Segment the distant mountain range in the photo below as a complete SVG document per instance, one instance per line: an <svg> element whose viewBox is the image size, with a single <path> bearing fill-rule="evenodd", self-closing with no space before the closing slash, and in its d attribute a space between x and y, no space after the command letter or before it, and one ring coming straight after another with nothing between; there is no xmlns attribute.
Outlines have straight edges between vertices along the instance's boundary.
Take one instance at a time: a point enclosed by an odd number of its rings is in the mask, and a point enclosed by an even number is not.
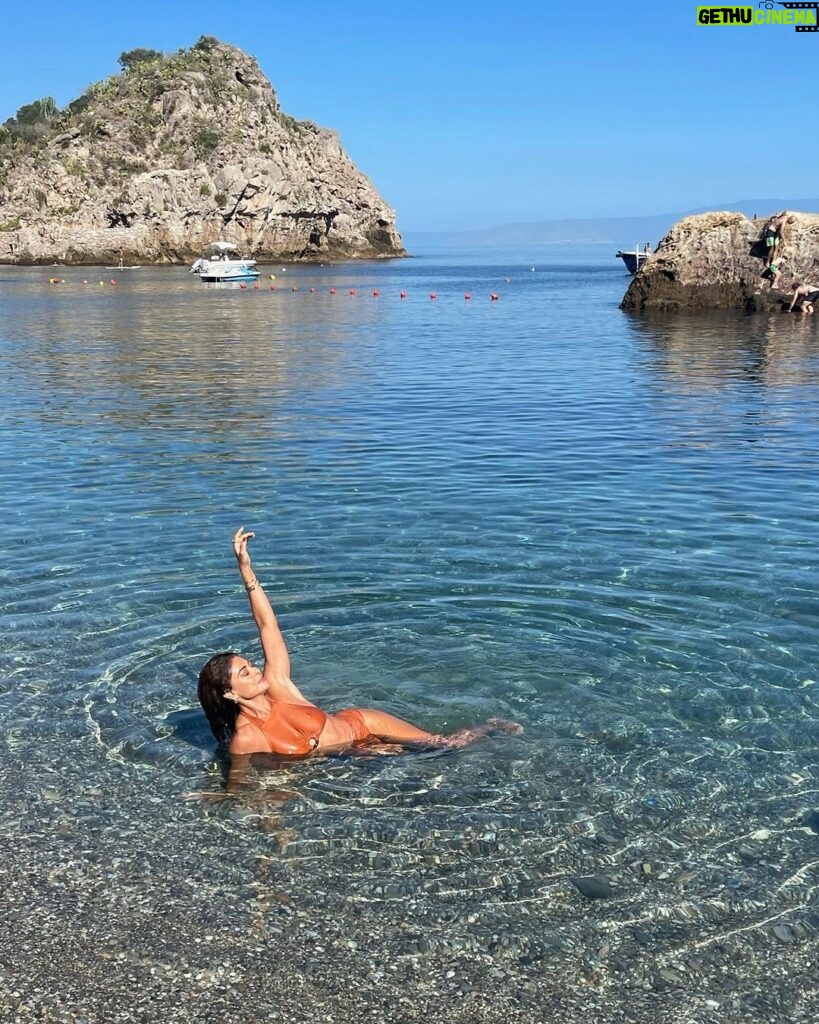
<svg viewBox="0 0 819 1024"><path fill-rule="evenodd" d="M418 232L406 231L402 233L405 244L410 251L427 245L467 246L471 247L492 246L524 246L555 243L603 243L628 248L650 241L654 247L672 225L684 217L714 210L740 211L751 217L763 218L782 209L790 209L802 212L819 212L819 198L798 199L766 198L744 200L681 212L638 217L583 218L511 223L488 228L443 232Z"/></svg>

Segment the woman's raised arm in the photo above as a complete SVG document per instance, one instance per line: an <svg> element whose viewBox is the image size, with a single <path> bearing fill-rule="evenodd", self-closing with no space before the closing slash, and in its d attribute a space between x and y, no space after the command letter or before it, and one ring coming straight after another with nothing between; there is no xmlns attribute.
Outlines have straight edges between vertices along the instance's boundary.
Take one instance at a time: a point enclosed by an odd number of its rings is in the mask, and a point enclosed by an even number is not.
<svg viewBox="0 0 819 1024"><path fill-rule="evenodd" d="M252 532L246 532L241 526L233 536L233 549L237 559L240 574L248 595L252 614L258 629L265 660L264 675L275 691L271 694L277 699L310 703L301 693L290 678L290 660L288 651L275 614L261 584L254 574L247 548L249 540L256 535Z"/></svg>

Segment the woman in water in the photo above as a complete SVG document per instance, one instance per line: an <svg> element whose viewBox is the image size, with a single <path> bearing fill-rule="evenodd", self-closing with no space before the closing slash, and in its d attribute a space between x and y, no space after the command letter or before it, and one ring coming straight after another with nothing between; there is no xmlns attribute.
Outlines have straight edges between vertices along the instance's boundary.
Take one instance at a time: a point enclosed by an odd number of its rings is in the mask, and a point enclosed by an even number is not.
<svg viewBox="0 0 819 1024"><path fill-rule="evenodd" d="M306 699L291 679L289 655L273 609L252 569L247 543L255 534L240 527L233 536L233 548L261 641L264 657L264 668L260 669L239 654L232 652L217 654L208 661L199 674L198 696L215 738L235 756L263 753L294 757L337 752L363 744L406 744L425 747L460 747L494 731L519 733L523 729L517 724L494 719L474 729L464 729L447 736L432 734L385 712L369 708L348 709L329 715Z"/></svg>

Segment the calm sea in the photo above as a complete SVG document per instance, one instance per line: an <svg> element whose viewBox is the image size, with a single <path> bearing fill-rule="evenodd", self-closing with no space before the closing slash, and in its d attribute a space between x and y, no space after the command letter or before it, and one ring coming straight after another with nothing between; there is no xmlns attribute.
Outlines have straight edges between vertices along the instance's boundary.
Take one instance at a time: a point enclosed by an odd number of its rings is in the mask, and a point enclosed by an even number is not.
<svg viewBox="0 0 819 1024"><path fill-rule="evenodd" d="M94 862L98 884L121 893L125 921L163 873L231 893L233 921L255 921L254 941L285 942L315 905L346 924L353 957L377 939L396 968L372 988L438 963L443 992L478 993L489 961L529 1000L544 1006L543 978L600 976L600 990L674 988L725 1006L724 975L741 975L753 953L816 956L819 821L817 527L819 491L819 330L811 317L721 315L630 317L617 308L629 279L611 246L426 254L410 260L327 267L264 266L259 289L204 285L178 267L113 273L90 268L0 268L0 533L0 761L8 784L0 801L0 828L8 843L55 869L63 839L67 863ZM288 638L296 683L326 709L375 704L438 732L499 715L523 723L525 735L496 738L461 752L359 760L341 757L253 775L240 795L221 801L225 781L194 694L198 668L215 651L231 648L259 657L229 538L238 525L257 531L251 552ZM594 874L612 889L604 899L588 900L571 879ZM291 910L263 904L267 884ZM315 943L331 948L314 911Z"/></svg>

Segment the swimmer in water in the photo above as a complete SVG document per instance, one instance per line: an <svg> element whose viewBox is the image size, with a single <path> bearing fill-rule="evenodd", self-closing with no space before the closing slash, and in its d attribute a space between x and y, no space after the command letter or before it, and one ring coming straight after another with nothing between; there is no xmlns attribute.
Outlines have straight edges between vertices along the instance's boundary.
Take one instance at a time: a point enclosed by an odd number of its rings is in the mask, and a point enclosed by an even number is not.
<svg viewBox="0 0 819 1024"><path fill-rule="evenodd" d="M449 735L433 734L385 712L370 708L345 709L334 714L327 714L306 698L290 678L290 659L275 613L251 565L247 542L255 536L240 526L233 538L233 548L262 645L265 666L261 669L238 653L226 652L213 656L199 673L198 696L216 740L227 748L233 759L263 753L289 757L303 757L333 753L361 746L385 744L419 747L462 747L493 732L521 733L522 726L495 718L473 729L463 729Z"/></svg>

